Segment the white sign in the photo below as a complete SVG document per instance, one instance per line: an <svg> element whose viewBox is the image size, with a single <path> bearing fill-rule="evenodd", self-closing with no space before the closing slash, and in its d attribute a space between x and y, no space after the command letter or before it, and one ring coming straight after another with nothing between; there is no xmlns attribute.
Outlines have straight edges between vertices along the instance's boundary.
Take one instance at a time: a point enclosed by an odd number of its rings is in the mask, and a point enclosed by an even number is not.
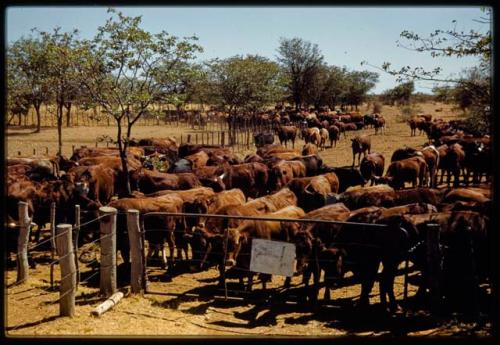
<svg viewBox="0 0 500 345"><path fill-rule="evenodd" d="M263 273L292 277L294 272L295 252L296 254L295 245L291 243L266 240L262 239L253 239L252 242L250 267L250 271L254 272Z"/></svg>

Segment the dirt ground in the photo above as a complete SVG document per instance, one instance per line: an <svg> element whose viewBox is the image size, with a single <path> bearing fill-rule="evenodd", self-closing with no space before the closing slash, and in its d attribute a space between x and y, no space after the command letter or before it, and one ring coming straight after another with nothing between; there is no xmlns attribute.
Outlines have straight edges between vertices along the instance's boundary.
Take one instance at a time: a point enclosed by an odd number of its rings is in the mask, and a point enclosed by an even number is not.
<svg viewBox="0 0 500 345"><path fill-rule="evenodd" d="M390 317L380 309L377 283L372 292L370 309L361 313L352 307L359 297L360 286L352 283L336 289L332 295L332 303L315 307L308 303L298 303L303 291L299 276L292 279L292 288L285 292L281 288L285 280L281 277L274 277L267 293L258 282L254 284L254 290L251 294L243 293L235 280L228 280L228 301L224 297L224 291L217 287L218 270L213 268L203 272L192 273L186 265L179 264L172 274L168 274L151 262L148 268L148 294L131 295L127 292L126 273L123 264L118 267L119 286L127 295L111 310L99 317L94 317L89 313L105 299L99 295L99 272L94 265L81 263L81 281L76 294L76 314L73 318L59 317L58 292L57 288L60 277L59 266L55 266L55 289L50 288L50 255L46 248L39 248L33 254L38 264L35 269L30 269L30 279L22 285L14 285L16 274L15 264L8 266L6 273L5 314L7 337L56 336L206 336L271 336L400 336L431 337L439 336L472 337L491 337L491 322L483 307L480 318L471 321L457 314L448 313L443 316L431 315L416 298L418 272L410 273L408 290L407 313L402 310ZM398 108L385 106L382 112L388 122L385 134L375 136L372 128L349 134L348 139L363 132L372 135L372 150L384 154L387 161L394 150L404 145L419 147L425 143L425 136L411 137L408 125L398 121ZM56 129L43 128L41 133L30 135L28 129L10 129L6 136L7 154L14 157L18 151L31 153L34 148L43 152L47 146L50 154L56 152ZM72 145L94 145L96 137L105 134L114 137L115 129L111 127L63 127L64 154L70 155ZM350 141L342 138L335 147L319 153L326 163L336 166L350 165L352 161ZM185 128L168 128L164 126L140 126L133 129L133 137L179 136L189 130ZM447 119L455 116L450 106L430 103L420 105L423 112ZM401 272L395 283L396 297L403 307L404 276ZM484 287L485 294L482 298L482 306L489 306L491 302L488 288Z"/></svg>

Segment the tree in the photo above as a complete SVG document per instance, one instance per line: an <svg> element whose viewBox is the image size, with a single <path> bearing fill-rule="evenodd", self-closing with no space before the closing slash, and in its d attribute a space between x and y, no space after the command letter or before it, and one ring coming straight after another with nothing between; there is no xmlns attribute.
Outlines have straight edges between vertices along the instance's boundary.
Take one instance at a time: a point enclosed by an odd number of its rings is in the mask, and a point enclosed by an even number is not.
<svg viewBox="0 0 500 345"><path fill-rule="evenodd" d="M75 67L75 60L77 59L76 50L79 43L77 38L78 30L74 30L71 32L61 32L57 26L52 32L40 32L45 49L45 52L48 63L46 72L48 85L50 85L51 99L55 102L56 108L56 113L58 137L58 154L62 155L62 135L63 111L65 106L74 99L75 95L80 87L77 76L77 71Z"/></svg>
<svg viewBox="0 0 500 345"><path fill-rule="evenodd" d="M131 135L132 127L154 102L165 101L169 95L175 92L179 82L177 77L179 69L183 63L194 58L196 52L202 51L201 47L195 43L196 37L179 38L171 35L164 31L157 34L151 34L140 27L141 17L129 17L112 9L107 9L111 16L104 25L98 28L98 33L92 41L83 41L79 49L79 60L77 65L80 73L80 81L93 101L101 106L104 113L115 118L117 125L117 141L121 159L127 193L131 194L130 181L128 170L127 152ZM124 136L122 125L126 125L126 131Z"/></svg>
<svg viewBox="0 0 500 345"><path fill-rule="evenodd" d="M40 110L42 103L47 102L49 98L49 90L48 69L49 63L46 46L41 37L22 37L9 46L7 50L7 69L8 91L8 98L15 107L20 117L22 112L27 113L30 104L34 107L37 117L36 132L40 132L41 126L41 114Z"/></svg>
<svg viewBox="0 0 500 345"><path fill-rule="evenodd" d="M475 21L485 25L486 30L484 32L476 30L460 31L456 29L456 20L451 21L455 26L448 30L436 30L428 35L428 37L423 37L411 31L404 31L399 35L409 43L397 42L398 46L418 52L429 53L432 57L439 58L452 57L459 58L467 56L478 58L478 65L458 78L446 77L441 76L442 69L437 67L430 71L420 67L405 66L399 69L394 69L390 62L386 62L380 67L369 65L397 77L398 81L418 80L433 81L440 86L444 85L460 91L461 95L469 94L465 98L471 100L471 104L463 104L468 111L469 123L480 132L487 133L490 126L491 116L490 106L491 100L491 60L492 52L491 45L492 41L491 30L491 9L483 8L484 16ZM368 64L365 60L362 64ZM455 92L455 100L457 95Z"/></svg>
<svg viewBox="0 0 500 345"><path fill-rule="evenodd" d="M388 104L393 105L397 103L401 105L409 105L411 97L414 91L414 81L410 81L405 83L398 85L392 89L384 91L383 96L384 101Z"/></svg>
<svg viewBox="0 0 500 345"><path fill-rule="evenodd" d="M240 110L249 111L254 113L266 106L280 99L282 95L282 90L280 70L279 66L275 63L264 57L256 55L249 55L245 57L239 56L231 57L223 60L215 59L209 63L210 69L210 78L216 94L216 99L232 113Z"/></svg>
<svg viewBox="0 0 500 345"><path fill-rule="evenodd" d="M304 100L308 85L313 81L319 72L323 61L323 56L319 50L318 45L303 40L299 38L286 39L282 37L278 50L278 61L286 71L289 80L288 89L297 110L300 108Z"/></svg>
<svg viewBox="0 0 500 345"><path fill-rule="evenodd" d="M353 106L357 109L360 104L366 100L367 94L376 84L378 80L378 73L367 71L352 71L347 74L346 83L346 88L345 93L343 96L343 104Z"/></svg>

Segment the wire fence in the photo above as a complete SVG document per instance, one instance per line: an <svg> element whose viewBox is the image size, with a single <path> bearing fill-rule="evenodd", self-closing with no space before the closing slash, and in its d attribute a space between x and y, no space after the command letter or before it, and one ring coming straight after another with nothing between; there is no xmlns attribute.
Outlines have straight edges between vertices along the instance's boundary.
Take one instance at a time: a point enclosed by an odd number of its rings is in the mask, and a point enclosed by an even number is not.
<svg viewBox="0 0 500 345"><path fill-rule="evenodd" d="M147 234L162 233L166 235L181 236L186 234L186 230L178 228L167 229L156 227L145 227L146 218L156 216L192 218L220 218L224 220L224 228L219 233L224 236L224 245L221 249L210 252L220 259L215 264L219 266L219 271L224 283L223 287L217 290L224 292L224 298L228 299L228 293L239 295L251 292L227 287L226 279L233 279L235 275L228 275L232 269L238 273L248 277L258 274L247 266L235 266L227 270L229 232L228 225L229 220L252 221L265 221L302 224L307 223L351 226L365 229L370 228L385 231L389 226L385 224L377 224L314 219L279 218L266 216L235 216L187 213L150 212L141 214L138 232L142 239L140 245L144 253L146 241L151 249L155 243L146 238ZM105 213L83 223L72 226L71 230L75 235L73 246L69 252L51 261L50 265L58 264L69 256L75 255L77 260L96 243L101 242L109 238L116 238L118 231L123 234L123 230L114 229L111 233L105 234L101 232L101 236L78 247L78 235L80 230L93 223L100 222L111 214ZM325 279L331 277L326 276L320 281L322 269L326 266L334 264L334 260L317 257L309 257L309 262L313 261L319 267L312 270L313 274L320 274L315 280L314 287L318 292L320 288L330 289ZM92 264L100 260L95 253L97 257L87 262L87 266L92 266L94 271L83 280L78 279L77 286L73 289L60 293L57 299L50 303L56 303L62 300L69 294L75 292L78 286L87 283L96 276L102 274L101 269ZM422 240L413 244L402 256L402 260L406 262L404 282L396 284L404 285L404 295L406 300L407 288L408 257L420 246L426 243ZM362 242L350 241L352 242L336 242L335 246L369 248L380 250L384 249L379 245ZM206 262L206 249L197 250L191 247L191 264L201 264ZM53 242L67 233L61 232L41 241L34 245L29 246L29 252L34 250L49 242ZM169 260L174 259L175 250L182 251L186 249L186 245L178 245L174 238L173 242L168 243L170 251ZM146 271L148 263L145 257L143 262L144 286L144 291L148 293L155 293L147 290L147 278ZM79 267L68 272L60 277L60 282L73 275L79 275ZM43 292L37 295L23 296L16 300L21 300L49 294L51 292ZM275 287L273 291L285 292L293 285ZM114 215L130 215L130 210L126 212L114 210ZM294 285L295 288L309 285L304 282ZM349 295L344 285L342 292L345 298ZM252 255L246 251L239 254L243 257ZM407 230L400 230L408 236ZM165 242L162 242L163 250L165 250ZM264 283L266 281L263 277L260 282ZM14 295L8 292L9 297ZM21 252L15 255L20 256ZM16 285L23 282L19 281Z"/></svg>

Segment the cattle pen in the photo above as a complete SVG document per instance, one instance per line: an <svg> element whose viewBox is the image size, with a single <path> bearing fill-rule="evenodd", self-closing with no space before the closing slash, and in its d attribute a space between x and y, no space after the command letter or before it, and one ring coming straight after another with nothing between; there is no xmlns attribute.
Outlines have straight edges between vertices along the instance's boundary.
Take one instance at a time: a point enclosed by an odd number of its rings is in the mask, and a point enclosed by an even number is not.
<svg viewBox="0 0 500 345"><path fill-rule="evenodd" d="M137 210L131 210L120 212L113 208L103 206L99 211L99 216L85 223L80 224L79 206L75 211L75 224L60 224L51 227L51 237L28 249L30 224L26 203L19 203L20 235L18 239L17 256L18 279L15 285L21 284L29 279L28 251L44 243L51 243L51 249L57 253L57 260L52 255L51 267L57 263L62 267L59 286L59 299L53 303L60 302L60 316L72 316L75 312L75 293L79 284L84 284L94 277L99 276L100 296L113 299L119 291L117 284L117 234L122 233L124 229L117 229L117 215L127 215L126 231L130 248L130 270L128 271L125 285L130 285L131 293L160 294L175 294L174 292L154 291L148 287L148 261L145 255L145 234L149 231L166 231L162 229L144 229L144 218L158 216L184 218L197 217L221 219L224 225L223 230L224 245L219 255L223 261L218 263L222 280L222 284L215 290L223 294L213 297L225 300L244 300L248 302L297 305L307 304L307 299L290 300L289 296L298 297L286 293L291 286L270 290L271 294L284 295L284 299L277 300L270 295L259 298L249 297L250 292L242 290L229 289L226 280L227 249L229 238L228 221L233 220L265 222L291 222L301 224L319 224L344 226L381 231L387 230L388 225L316 219L277 218L258 216L242 216L211 214L155 212L145 213L141 216ZM408 249L404 254L404 305L406 313L406 304L410 255L418 246L424 246L427 258L425 270L427 273L428 287L433 297L439 294L440 257L439 236L439 225L429 224L426 238ZM100 236L85 245L98 243L100 247L100 255L86 263L92 263L95 269L83 279L79 278L78 262L84 253L78 254L79 249L78 240L78 232L82 227L98 221ZM311 286L312 295L317 296L319 285ZM321 305L331 307L335 305L322 300ZM362 243L348 243L352 246L367 246ZM55 287L51 269L51 290ZM316 251L315 263L321 263ZM318 284L321 271L311 273L317 275ZM400 228L401 233L407 236L407 230ZM172 265L165 273L171 274ZM176 284L173 278L169 284ZM245 267L242 271L250 273ZM117 301L113 300L110 304L114 305Z"/></svg>

